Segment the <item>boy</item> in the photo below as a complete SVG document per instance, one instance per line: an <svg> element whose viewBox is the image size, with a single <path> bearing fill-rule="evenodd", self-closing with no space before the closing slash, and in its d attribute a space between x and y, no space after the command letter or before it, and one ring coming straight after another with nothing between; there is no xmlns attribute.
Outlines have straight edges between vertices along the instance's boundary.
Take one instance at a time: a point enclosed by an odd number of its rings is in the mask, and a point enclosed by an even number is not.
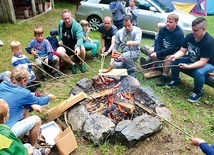
<svg viewBox="0 0 214 155"><path fill-rule="evenodd" d="M53 27L50 31L50 36L49 36L46 38L50 43L52 47L54 54L55 55L56 55L56 51L59 46L58 43L58 39L56 38L58 34L58 30L54 28Z"/></svg>
<svg viewBox="0 0 214 155"><path fill-rule="evenodd" d="M34 65L32 62L31 64L29 60L23 53L22 55L21 43L18 41L12 41L10 44L11 51L13 52L13 56L11 62L13 67L19 66L23 66L28 69L28 70L30 74L30 76L28 80L28 84L27 85L29 86L35 83L30 83L33 82L36 78L36 76L33 70L32 65ZM30 86L32 87L28 87L31 92L35 92L36 88L35 86Z"/></svg>
<svg viewBox="0 0 214 155"><path fill-rule="evenodd" d="M32 40L26 48L26 51L29 53L34 55L35 62L37 66L38 66L44 70L43 63L47 64L47 65L51 64L56 70L52 70L52 75L56 78L58 78L59 77L56 71L57 69L58 71L58 66L59 58L55 55L53 55L53 50L51 46L51 45L48 40L43 37L44 32L42 28L40 27L36 27L34 30L34 35L35 39ZM44 82L45 81L47 81L47 76L45 72L42 72Z"/></svg>
<svg viewBox="0 0 214 155"><path fill-rule="evenodd" d="M1 145L0 150L0 154L11 154L28 155L41 155L41 153L30 145L25 144L23 145L20 139L14 135L14 134L10 129L8 126L4 125L4 124L7 120L9 117L9 108L7 102L2 99L0 99L0 139Z"/></svg>
<svg viewBox="0 0 214 155"><path fill-rule="evenodd" d="M48 102L55 99L55 97L52 93L46 96L41 97L37 97L29 91L30 90L25 89L27 82L29 78L29 73L27 69L25 67L21 66L16 66L11 72L10 82L6 81L3 81L0 85L0 98L5 100L8 103L10 111L9 119L4 123L8 126L9 126L14 133L17 137L25 133L30 132L30 141L31 145L35 145L37 143L38 137L40 131L41 119L37 116L36 115L27 117L27 118L22 119L23 115L24 109L29 109L33 108L35 110L33 111L41 112L41 106L44 105L48 104Z"/></svg>
<svg viewBox="0 0 214 155"><path fill-rule="evenodd" d="M80 23L81 27L82 25L83 31L83 44L86 50L91 50L91 54L93 58L94 61L99 61L96 56L97 55L100 43L100 41L96 40L92 40L89 38L90 28L88 23L89 22L85 20L81 20Z"/></svg>

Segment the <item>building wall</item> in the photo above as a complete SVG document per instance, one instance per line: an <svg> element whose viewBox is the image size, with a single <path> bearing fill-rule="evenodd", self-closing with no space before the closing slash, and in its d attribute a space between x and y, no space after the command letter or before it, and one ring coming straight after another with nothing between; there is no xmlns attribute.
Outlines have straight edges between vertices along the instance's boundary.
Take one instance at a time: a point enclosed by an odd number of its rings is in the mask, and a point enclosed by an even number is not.
<svg viewBox="0 0 214 155"><path fill-rule="evenodd" d="M0 2L0 22L6 22L15 23L16 21L16 19L13 5L12 0L0 0L1 4Z"/></svg>

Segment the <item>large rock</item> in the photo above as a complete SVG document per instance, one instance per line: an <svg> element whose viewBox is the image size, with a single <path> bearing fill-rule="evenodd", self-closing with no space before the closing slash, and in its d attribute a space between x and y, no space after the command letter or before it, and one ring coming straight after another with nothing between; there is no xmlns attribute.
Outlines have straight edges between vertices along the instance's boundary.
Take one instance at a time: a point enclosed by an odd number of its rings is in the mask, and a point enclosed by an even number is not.
<svg viewBox="0 0 214 155"><path fill-rule="evenodd" d="M161 120L156 117L154 117L150 115L145 114L138 117L137 117L131 121L127 120L119 122L115 129L115 131L113 135L111 136L110 141L110 142L114 143L115 142L119 142L130 147L134 145L139 141L146 138L147 137L162 129Z"/></svg>
<svg viewBox="0 0 214 155"><path fill-rule="evenodd" d="M86 107L80 104L78 104L74 106L68 111L68 117L67 115L68 123L69 124L70 124L73 130L74 131L78 133L80 133L82 131L83 125L85 121L89 116L89 115L87 111Z"/></svg>
<svg viewBox="0 0 214 155"><path fill-rule="evenodd" d="M96 144L98 145L102 144L108 139L110 134L114 131L115 125L109 118L104 116L104 115L97 114L93 114L88 117L88 118L85 122L85 123L83 127L83 136L90 140Z"/></svg>

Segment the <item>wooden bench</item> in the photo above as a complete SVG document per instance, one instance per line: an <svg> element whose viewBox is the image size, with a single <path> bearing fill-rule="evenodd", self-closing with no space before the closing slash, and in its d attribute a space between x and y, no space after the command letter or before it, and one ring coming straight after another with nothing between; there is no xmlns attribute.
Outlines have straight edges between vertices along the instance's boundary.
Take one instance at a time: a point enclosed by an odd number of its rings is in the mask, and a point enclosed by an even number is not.
<svg viewBox="0 0 214 155"><path fill-rule="evenodd" d="M214 76L212 75L207 75L205 80L205 84L207 84L209 86L214 88ZM143 57L143 63L146 64L150 62L149 59L150 61L149 55L148 57L147 55ZM189 76L193 77L194 76L190 73L186 71L188 70L182 69L181 72Z"/></svg>
<svg viewBox="0 0 214 155"><path fill-rule="evenodd" d="M29 17L29 10L31 9L30 5L24 4L18 4L14 6L15 10L23 10L24 12L23 11L24 17L24 18L28 19Z"/></svg>

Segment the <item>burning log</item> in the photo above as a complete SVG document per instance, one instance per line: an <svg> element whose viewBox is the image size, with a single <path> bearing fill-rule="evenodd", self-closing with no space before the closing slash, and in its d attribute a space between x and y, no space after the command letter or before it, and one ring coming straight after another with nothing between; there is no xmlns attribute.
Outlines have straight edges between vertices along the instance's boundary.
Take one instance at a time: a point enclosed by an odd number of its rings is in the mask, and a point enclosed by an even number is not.
<svg viewBox="0 0 214 155"><path fill-rule="evenodd" d="M113 102L118 105L123 107L127 113L128 112L130 114L132 114L135 109L135 106L131 104L125 102L115 101Z"/></svg>
<svg viewBox="0 0 214 155"><path fill-rule="evenodd" d="M89 95L89 97L88 97L90 100L102 97L104 96L113 94L115 91L112 89L105 89L107 90L100 91L100 92Z"/></svg>

